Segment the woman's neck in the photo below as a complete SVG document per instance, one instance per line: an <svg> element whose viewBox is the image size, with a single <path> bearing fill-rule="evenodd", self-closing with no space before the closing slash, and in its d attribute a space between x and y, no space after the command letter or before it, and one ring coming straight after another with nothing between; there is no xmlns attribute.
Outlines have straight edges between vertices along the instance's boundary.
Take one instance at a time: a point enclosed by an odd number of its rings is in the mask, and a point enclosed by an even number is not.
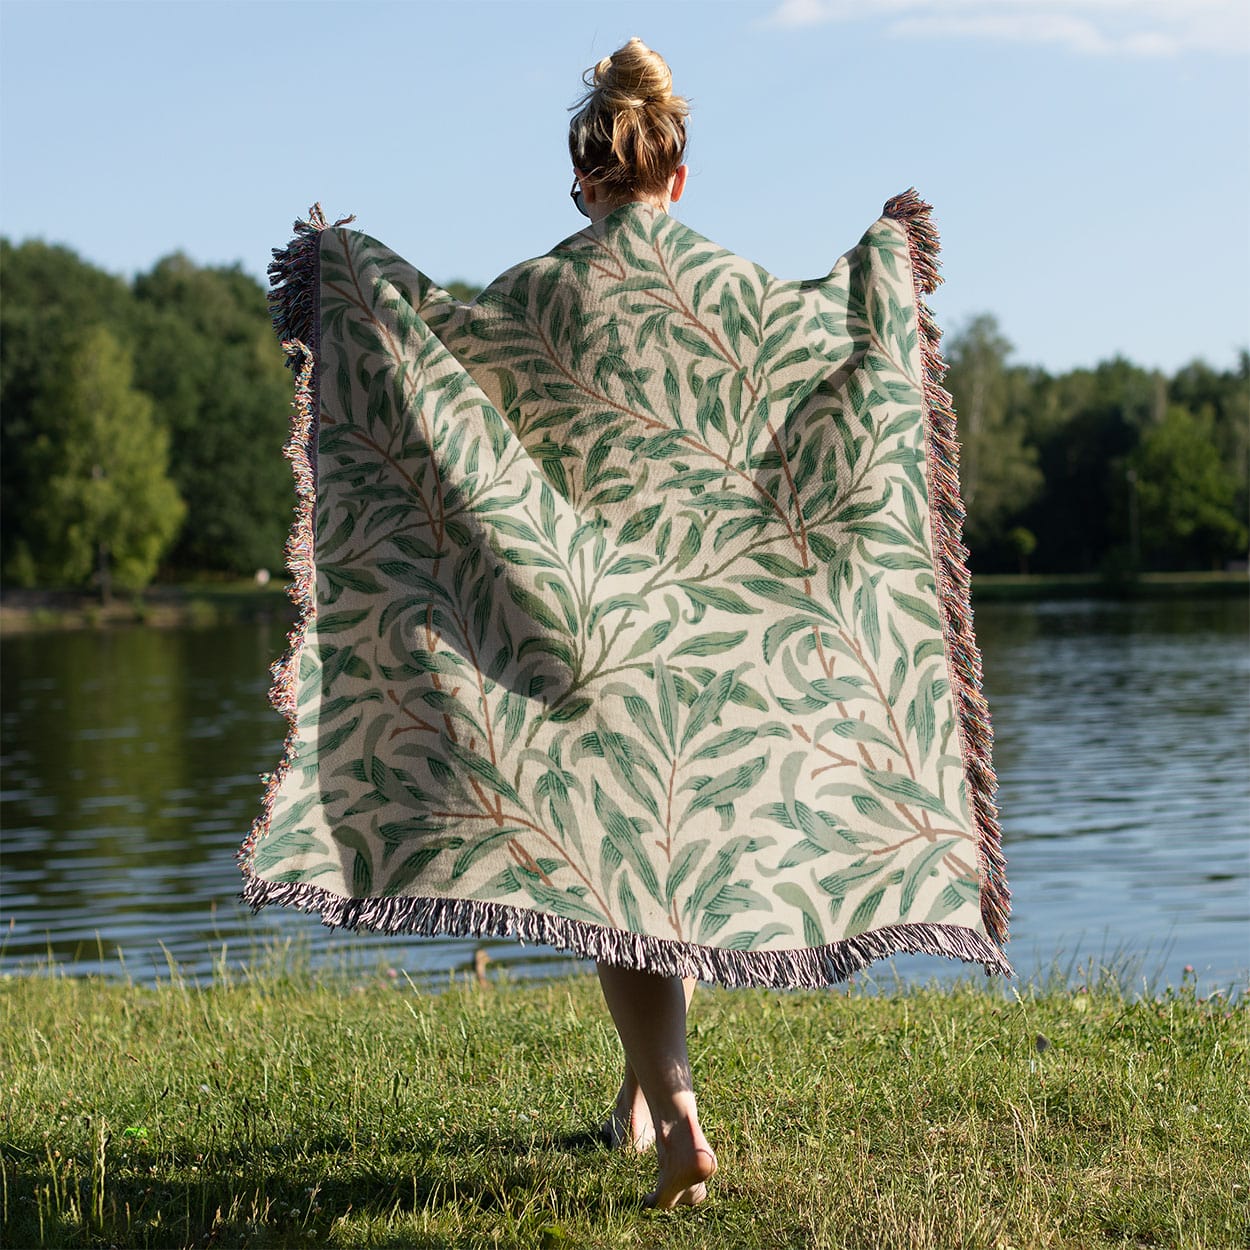
<svg viewBox="0 0 1250 1250"><path fill-rule="evenodd" d="M591 223L599 222L618 209L632 203L647 204L664 212L668 211L670 201L667 195L647 195L629 196L608 200L596 196L595 201L587 206Z"/></svg>

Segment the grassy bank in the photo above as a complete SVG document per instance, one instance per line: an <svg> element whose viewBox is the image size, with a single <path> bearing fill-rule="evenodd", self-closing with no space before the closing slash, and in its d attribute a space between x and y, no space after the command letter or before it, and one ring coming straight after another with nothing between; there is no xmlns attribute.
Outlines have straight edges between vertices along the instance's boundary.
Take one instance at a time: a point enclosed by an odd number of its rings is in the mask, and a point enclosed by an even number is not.
<svg viewBox="0 0 1250 1250"><path fill-rule="evenodd" d="M892 995L700 990L691 1011L692 1047L706 1127L722 1162L705 1207L660 1215L639 1210L654 1162L608 1152L588 1139L619 1078L616 1043L593 980L461 988L432 995L383 977L348 982L271 973L201 990L177 984L151 990L104 982L20 977L0 983L0 1109L5 1246L668 1247L951 1247L1244 1246L1250 1233L1250 1010L1180 988L1149 1001L1131 1001L1113 985L1024 991L1012 1000L981 984Z"/></svg>

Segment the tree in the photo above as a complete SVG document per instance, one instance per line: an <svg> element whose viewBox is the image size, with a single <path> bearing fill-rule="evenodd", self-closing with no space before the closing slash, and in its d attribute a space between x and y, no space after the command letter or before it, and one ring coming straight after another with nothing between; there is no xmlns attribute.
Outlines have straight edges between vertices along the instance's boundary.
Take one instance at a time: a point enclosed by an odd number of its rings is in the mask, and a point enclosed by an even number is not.
<svg viewBox="0 0 1250 1250"><path fill-rule="evenodd" d="M1020 520L1038 539L1034 571L1059 572L1090 572L1130 563L1130 489L1126 477L1127 459L1151 423L1161 418L1166 403L1163 377L1118 358L1090 370L1080 369L1053 379L1034 400L1030 429L1037 444L1045 487Z"/></svg>
<svg viewBox="0 0 1250 1250"><path fill-rule="evenodd" d="M1248 532L1234 509L1238 480L1230 467L1225 464L1213 439L1210 418L1204 419L1177 405L1169 406L1162 422L1150 429L1130 459L1131 471L1135 473L1142 550L1149 563L1171 569L1198 563L1208 567L1218 566L1233 555L1244 555Z"/></svg>
<svg viewBox="0 0 1250 1250"><path fill-rule="evenodd" d="M30 456L35 482L31 558L42 581L85 585L95 572L102 597L108 598L113 586L140 590L151 578L183 519L185 508L167 474L168 436L154 421L152 400L134 388L132 357L109 330L96 326L68 350L32 408L37 433Z"/></svg>
<svg viewBox="0 0 1250 1250"><path fill-rule="evenodd" d="M1019 570L1021 574L1028 574L1028 562L1030 557L1036 549L1037 539L1031 531L1022 526L1016 526L1009 531L1006 537L1007 543L1017 556L1019 561Z"/></svg>
<svg viewBox="0 0 1250 1250"><path fill-rule="evenodd" d="M1020 415L1023 373L1006 366L1012 347L991 315L983 314L972 320L960 333L952 337L947 351L949 368L945 384L954 398L961 442L960 467L961 492L967 509L965 534L972 551L1015 550L1003 539L1004 522L1018 514L1036 496L1042 485L1036 450L1025 442L1026 430Z"/></svg>
<svg viewBox="0 0 1250 1250"><path fill-rule="evenodd" d="M142 330L136 356L138 385L154 397L160 419L171 435L170 472L188 506L188 518L171 557L179 567L250 573L260 567L280 567L293 501L290 468L280 454L289 432L292 385L272 329L263 288L239 268L201 268L180 254L165 258L135 282L137 314Z"/></svg>
<svg viewBox="0 0 1250 1250"><path fill-rule="evenodd" d="M3 272L3 299L0 303L0 413L0 568L6 580L28 585L36 578L32 552L40 543L40 536L31 532L40 480L30 458L40 431L33 416L38 397L54 381L70 344L92 326L107 325L121 342L130 341L134 302L127 283L90 265L69 249L29 240L16 247L0 238L0 268Z"/></svg>
<svg viewBox="0 0 1250 1250"><path fill-rule="evenodd" d="M1234 477L1238 488L1233 511L1244 520L1250 513L1250 352L1241 350L1235 370L1217 371L1200 361L1192 362L1177 373L1169 385L1169 399L1211 423L1211 438L1219 451L1221 460Z"/></svg>

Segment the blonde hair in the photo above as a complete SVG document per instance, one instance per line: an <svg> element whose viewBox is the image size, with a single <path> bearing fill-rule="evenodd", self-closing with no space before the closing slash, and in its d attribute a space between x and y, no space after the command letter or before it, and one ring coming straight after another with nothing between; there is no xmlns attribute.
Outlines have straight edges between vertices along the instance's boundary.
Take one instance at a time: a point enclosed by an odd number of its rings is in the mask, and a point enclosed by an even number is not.
<svg viewBox="0 0 1250 1250"><path fill-rule="evenodd" d="M576 105L569 132L569 149L575 167L603 186L609 195L652 194L666 190L670 178L683 161L686 143L687 100L672 93L672 75L664 59L636 37L586 71L582 78L588 89Z"/></svg>

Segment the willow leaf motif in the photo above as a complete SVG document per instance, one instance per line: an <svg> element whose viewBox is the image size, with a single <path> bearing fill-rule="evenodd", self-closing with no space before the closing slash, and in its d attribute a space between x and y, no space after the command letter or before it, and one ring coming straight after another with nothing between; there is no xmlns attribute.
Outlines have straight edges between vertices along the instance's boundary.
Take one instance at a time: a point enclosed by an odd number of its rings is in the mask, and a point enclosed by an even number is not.
<svg viewBox="0 0 1250 1250"><path fill-rule="evenodd" d="M461 303L375 238L315 216L275 260L277 320L300 376L291 447L301 501L290 549L302 614L291 655L276 668L275 701L292 721L290 743L243 856L249 898L314 906L330 921L398 930L513 933L642 966L729 980L818 985L898 948L953 953L1000 969L1006 910L984 715L961 550L952 417L938 385L937 333L919 296L934 284L935 241L925 205L905 194L824 277L783 282L647 205L627 205Z"/></svg>

